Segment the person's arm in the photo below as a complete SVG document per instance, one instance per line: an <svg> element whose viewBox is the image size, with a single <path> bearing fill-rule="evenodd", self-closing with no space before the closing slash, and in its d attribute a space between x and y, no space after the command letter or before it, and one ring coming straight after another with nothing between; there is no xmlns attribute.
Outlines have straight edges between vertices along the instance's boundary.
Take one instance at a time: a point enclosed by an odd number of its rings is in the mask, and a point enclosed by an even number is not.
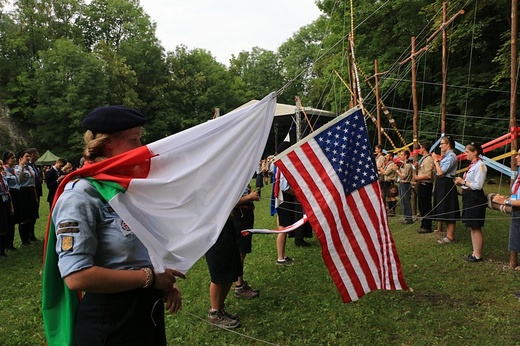
<svg viewBox="0 0 520 346"><path fill-rule="evenodd" d="M99 293L112 293L121 292L144 287L147 281L147 273L143 270L118 270L105 268L97 266L93 266L70 274L63 279L71 290L85 291ZM176 276L185 279L185 275L178 271L171 269L166 269L165 273L154 274L155 278L153 283L153 287L167 292L171 291L176 280Z"/></svg>
<svg viewBox="0 0 520 346"><path fill-rule="evenodd" d="M432 155L434 162L435 173L436 172L438 176L442 177L443 176L445 171L443 169L441 163L442 160L445 160L445 158L442 158L437 155L434 152Z"/></svg>
<svg viewBox="0 0 520 346"><path fill-rule="evenodd" d="M435 168L434 166L434 162L431 156L429 156L424 159L422 163L421 170L421 171L426 173L414 176L415 181L430 181L433 177L434 172Z"/></svg>
<svg viewBox="0 0 520 346"><path fill-rule="evenodd" d="M259 201L260 199L260 197L257 190L252 190L249 194L245 195L242 195L242 196L238 202L237 205L240 205L246 203L250 201Z"/></svg>
<svg viewBox="0 0 520 346"><path fill-rule="evenodd" d="M497 194L497 195L494 196L492 200L493 202L498 204L513 207L520 207L520 200L515 199L511 199L511 196L505 196Z"/></svg>

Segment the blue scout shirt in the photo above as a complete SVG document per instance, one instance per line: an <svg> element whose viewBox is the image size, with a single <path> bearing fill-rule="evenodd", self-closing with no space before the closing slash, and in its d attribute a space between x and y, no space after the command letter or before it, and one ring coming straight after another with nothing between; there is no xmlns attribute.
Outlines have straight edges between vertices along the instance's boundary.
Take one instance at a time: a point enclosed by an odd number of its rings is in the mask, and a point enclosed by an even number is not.
<svg viewBox="0 0 520 346"><path fill-rule="evenodd" d="M52 215L57 237L56 250L59 257L58 265L62 278L77 271L94 266L98 266L113 269L135 269L145 267L152 267L148 252L141 242L105 200L101 196L92 184L86 178L67 183L64 191L56 203Z"/></svg>

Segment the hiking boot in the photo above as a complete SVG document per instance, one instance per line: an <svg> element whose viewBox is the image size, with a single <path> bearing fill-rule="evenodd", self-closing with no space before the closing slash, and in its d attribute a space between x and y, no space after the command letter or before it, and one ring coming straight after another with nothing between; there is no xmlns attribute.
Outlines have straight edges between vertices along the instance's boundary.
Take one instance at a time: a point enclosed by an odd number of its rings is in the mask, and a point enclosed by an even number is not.
<svg viewBox="0 0 520 346"><path fill-rule="evenodd" d="M234 293L235 297L243 298L247 300L252 299L259 297L259 290L254 289L250 287L246 281L245 280L241 286L235 286Z"/></svg>
<svg viewBox="0 0 520 346"><path fill-rule="evenodd" d="M286 266L292 266L293 264L293 259L287 256L281 260L277 260L276 263L277 265Z"/></svg>
<svg viewBox="0 0 520 346"><path fill-rule="evenodd" d="M238 320L230 318L226 313L224 309L216 310L212 310L210 309L208 313L208 318L209 322L219 327L227 329L232 329L236 328L240 326L240 322Z"/></svg>

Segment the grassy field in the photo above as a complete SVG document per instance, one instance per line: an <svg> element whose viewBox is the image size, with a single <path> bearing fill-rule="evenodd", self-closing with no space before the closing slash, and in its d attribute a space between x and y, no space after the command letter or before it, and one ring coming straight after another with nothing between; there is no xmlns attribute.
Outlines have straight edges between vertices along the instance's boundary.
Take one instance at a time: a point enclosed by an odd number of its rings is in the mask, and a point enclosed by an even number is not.
<svg viewBox="0 0 520 346"><path fill-rule="evenodd" d="M180 283L184 299L184 309L177 315L166 315L169 345L469 345L520 345L519 321L520 313L520 301L512 293L520 291L520 272L507 269L509 215L488 210L484 235L484 262L476 264L467 263L461 258L471 252L470 232L457 222L457 242L449 245L436 245L437 234L419 235L416 231L418 224L400 225L398 217L390 218L390 224L403 267L404 276L409 287L408 291L383 291L371 292L355 303L343 304L321 258L320 246L315 238L311 239L312 248L296 248L290 240L287 246L287 254L295 259L293 267L276 267L275 237L271 235L254 235L253 253L246 258L245 277L252 286L261 290L261 298L249 301L240 300L230 294L227 300L227 310L241 314L242 327L232 332L218 329L207 323L209 275L204 260L199 261L187 274L188 278ZM42 241L31 247L21 247L17 238L19 250L0 262L0 345L44 345L45 341L41 313L41 268ZM275 227L275 219L269 216L269 186L263 192L264 199L257 203L256 216L256 227ZM41 217L38 223L37 236L42 240L48 206L42 197ZM497 192L498 185L486 186L486 192Z"/></svg>

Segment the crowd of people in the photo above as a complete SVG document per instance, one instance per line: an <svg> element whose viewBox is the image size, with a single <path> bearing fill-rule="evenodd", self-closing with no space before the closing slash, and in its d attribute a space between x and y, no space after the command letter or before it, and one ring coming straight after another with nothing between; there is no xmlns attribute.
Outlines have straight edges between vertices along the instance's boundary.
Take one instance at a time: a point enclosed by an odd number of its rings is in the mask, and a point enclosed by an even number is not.
<svg viewBox="0 0 520 346"><path fill-rule="evenodd" d="M158 307L157 301L162 301L169 312L176 313L182 307L182 295L175 281L186 276L172 267L161 273L155 272L148 252L142 243L126 226L113 209L88 179L75 179L67 183L62 194L55 198L58 185L73 168L65 159L58 159L52 166L40 168L35 165L40 155L34 147L17 153L6 149L0 163L0 193L2 200L0 215L0 259L7 258L6 251L16 251L14 245L15 225L18 224L21 244L26 247L37 241L34 232L43 184L49 189L47 200L56 229L58 268L65 283L70 289L85 292L75 317L75 338L78 345L98 345L109 339L112 343L165 345L164 309ZM421 227L416 231L421 234L434 232L434 220L438 223L437 230L447 229L438 244L452 244L455 240L455 225L460 219L471 232L472 252L463 259L473 263L483 261L483 228L487 202L483 190L487 170L481 159L482 147L473 142L466 145L465 152L469 165L462 176L457 176L458 161L454 152L454 140L447 135L440 139L440 154L431 153L431 143L423 142L420 147L421 158L415 163L410 162L410 152L402 149L395 158L391 152L384 154L382 146L375 146L375 157L382 197L386 200L388 216L395 216L398 201L403 217L401 224L415 223L412 199L416 197ZM240 326L240 317L225 310L225 301L231 289L237 298L252 299L260 297L260 290L251 287L245 279L243 262L252 251L252 235L244 236L241 231L254 228L254 202L259 201L263 187L271 183L274 197L281 192L284 201L273 209L280 230L295 223L304 214L291 187L272 163L273 155L259 162L256 174L256 186L246 185L216 242L205 255L209 273L209 300L208 321L220 327L230 329ZM82 121L85 129L84 165L96 163L141 146L141 134L146 118L136 110L118 106L97 108ZM520 179L516 180L509 197L496 195L494 202L513 207L510 235L511 266L516 267L516 256L520 249L520 224L516 219L520 209ZM312 237L312 229L307 225L290 233L280 232L276 238L277 266L292 266L294 260L286 254L287 237L294 237L295 246L311 247L305 238ZM283 142L277 149L278 154L289 147L289 142ZM460 211L458 186L462 195L462 216ZM520 166L520 154L515 158Z"/></svg>
<svg viewBox="0 0 520 346"><path fill-rule="evenodd" d="M420 235L437 231L440 235L437 244L452 244L455 240L456 221L460 221L471 230L472 252L463 258L468 262L474 263L483 261L482 249L483 245L482 227L484 226L487 201L483 188L487 174L487 168L480 157L483 152L481 145L473 142L466 144L464 153L469 164L462 176L457 176L457 171L460 167L454 152L455 142L450 136L443 136L440 141L440 153L431 152L431 144L427 142L422 143L419 150L420 158L416 163L410 162L410 151L402 150L396 158L390 151L384 156L382 146L376 146L375 153L375 159L383 198L387 201L387 216L395 216L396 195L398 195L403 217L402 224L411 224L420 219L420 227L416 230ZM415 198L419 215L415 219L412 213L412 198ZM501 199L497 195L496 202L501 204L510 203L510 199ZM399 184L398 193L392 192L395 183ZM459 195L462 195L462 215L459 203ZM433 221L437 221L437 226L434 231ZM519 250L513 246L513 250Z"/></svg>
<svg viewBox="0 0 520 346"><path fill-rule="evenodd" d="M43 194L42 184L46 184L50 192L47 199L50 205L54 196L54 192L65 173L61 170L67 163L65 159L58 159L53 167L43 167L36 164L40 156L37 148L29 148L16 153L11 150L4 150L0 162L0 193L2 200L0 215L0 259L7 259L7 251L15 251L19 250L14 246L16 224L22 246L30 246L39 240L35 234L35 224L39 216L40 199ZM48 171L54 173L48 175Z"/></svg>

